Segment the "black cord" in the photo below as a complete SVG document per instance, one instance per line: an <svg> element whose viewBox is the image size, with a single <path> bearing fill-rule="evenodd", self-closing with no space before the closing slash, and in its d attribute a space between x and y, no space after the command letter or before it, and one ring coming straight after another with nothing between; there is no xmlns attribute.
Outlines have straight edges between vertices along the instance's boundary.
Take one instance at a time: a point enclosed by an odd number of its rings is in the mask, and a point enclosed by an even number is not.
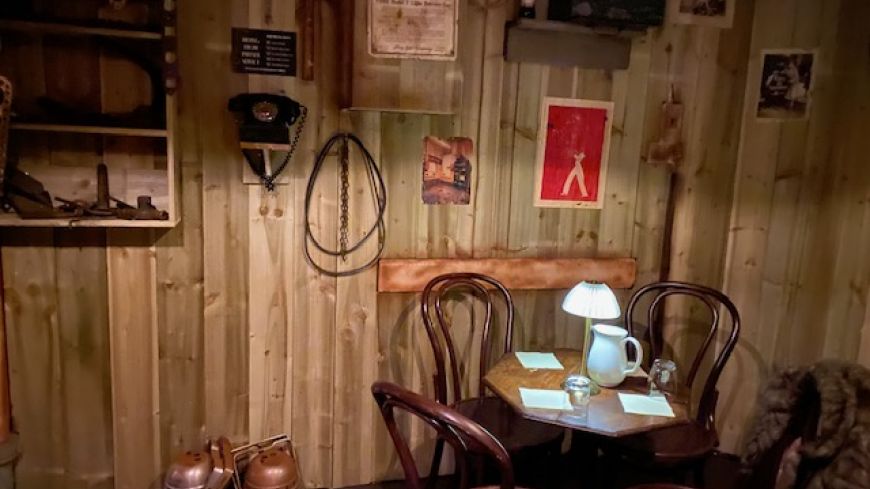
<svg viewBox="0 0 870 489"><path fill-rule="evenodd" d="M274 191L277 179L287 166L295 151L301 136L307 116L307 108L300 105L301 109L301 113L294 136L289 145L289 148L281 164L269 174L265 173L266 164L265 157L260 150L244 149L242 151L251 169L261 180L268 191Z"/></svg>
<svg viewBox="0 0 870 489"><path fill-rule="evenodd" d="M308 263L321 273L333 277L345 277L359 273L373 266L379 259L384 250L386 229L384 217L386 208L386 188L381 174L374 159L358 137L349 133L336 133L326 142L319 152L307 184L305 199L304 240L304 255ZM355 144L363 156L363 162L365 166L377 217L375 222L359 241L345 249L331 250L325 247L312 233L310 219L311 201L314 193L315 185L327 157L335 144L339 142L346 146L349 141ZM346 270L329 270L316 263L311 255L310 245L313 244L316 249L330 256L343 257L360 249L376 233L378 237L378 248L374 257L360 267Z"/></svg>

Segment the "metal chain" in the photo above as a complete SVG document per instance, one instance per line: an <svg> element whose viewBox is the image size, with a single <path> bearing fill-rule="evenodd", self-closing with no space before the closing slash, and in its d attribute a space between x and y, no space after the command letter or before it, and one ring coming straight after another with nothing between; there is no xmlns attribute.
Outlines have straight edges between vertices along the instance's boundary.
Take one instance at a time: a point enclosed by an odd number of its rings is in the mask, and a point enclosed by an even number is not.
<svg viewBox="0 0 870 489"><path fill-rule="evenodd" d="M359 138L351 133L336 133L323 146L318 153L306 188L304 210L304 242L303 251L306 261L320 273L334 277L347 277L361 272L375 265L383 252L385 244L386 224L384 219L387 201L386 187L376 161ZM361 163L365 170L376 215L375 221L371 226L355 243L351 244L343 232L340 238L343 242L338 250L333 250L326 247L314 235L310 218L316 183L329 155L336 154L332 151L336 144L340 144L341 166L346 162L349 168L350 159L343 157L350 143L354 144L361 155ZM352 269L328 269L317 263L312 255L312 248L328 256L344 258L360 250L369 239L377 235L377 249L367 262ZM349 220L349 182L346 176L350 171L342 168L342 214L340 218L342 230L348 229L345 223Z"/></svg>
<svg viewBox="0 0 870 489"><path fill-rule="evenodd" d="M290 147L284 159L277 169L273 170L271 174L266 174L260 175L260 177L268 191L274 191L275 187L275 182L281 173L286 167L292 157L298 145L307 117L307 109L305 106L301 106L301 113L293 139L290 143Z"/></svg>
<svg viewBox="0 0 870 489"><path fill-rule="evenodd" d="M349 222L349 155L347 138L343 137L340 149L340 222L339 254L343 262L347 260Z"/></svg>

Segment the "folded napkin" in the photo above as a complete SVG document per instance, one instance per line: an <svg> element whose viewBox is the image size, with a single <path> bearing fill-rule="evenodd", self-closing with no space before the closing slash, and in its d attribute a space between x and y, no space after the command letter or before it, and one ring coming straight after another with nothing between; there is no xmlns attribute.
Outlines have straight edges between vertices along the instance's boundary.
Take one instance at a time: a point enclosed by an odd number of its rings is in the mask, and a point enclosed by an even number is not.
<svg viewBox="0 0 870 489"><path fill-rule="evenodd" d="M529 369L551 369L560 370L565 369L553 353L527 352L515 352L516 357L524 368Z"/></svg>
<svg viewBox="0 0 870 489"><path fill-rule="evenodd" d="M619 399L625 413L655 416L672 417L676 417L665 396L651 396L639 394L634 394L618 393Z"/></svg>
<svg viewBox="0 0 870 489"><path fill-rule="evenodd" d="M520 387L519 389L523 405L529 408L560 410L573 410L566 392L561 390L532 389Z"/></svg>

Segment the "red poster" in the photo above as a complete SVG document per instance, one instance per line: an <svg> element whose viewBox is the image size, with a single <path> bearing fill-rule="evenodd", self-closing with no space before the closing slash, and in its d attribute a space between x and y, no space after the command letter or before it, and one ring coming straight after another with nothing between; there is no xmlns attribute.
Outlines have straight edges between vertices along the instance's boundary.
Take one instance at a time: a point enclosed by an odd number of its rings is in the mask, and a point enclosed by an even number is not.
<svg viewBox="0 0 870 489"><path fill-rule="evenodd" d="M537 163L537 182L535 206L547 207L602 208L612 113L613 107L611 102L592 101L572 99L545 98L542 110Z"/></svg>

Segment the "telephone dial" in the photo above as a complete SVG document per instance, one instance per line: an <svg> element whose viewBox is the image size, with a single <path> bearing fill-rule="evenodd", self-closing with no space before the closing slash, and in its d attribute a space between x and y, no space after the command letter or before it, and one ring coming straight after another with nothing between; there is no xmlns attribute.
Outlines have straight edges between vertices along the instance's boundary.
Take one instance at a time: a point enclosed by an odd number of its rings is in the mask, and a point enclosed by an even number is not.
<svg viewBox="0 0 870 489"><path fill-rule="evenodd" d="M302 132L307 111L304 106L286 96L264 93L245 93L237 95L229 100L228 109L236 114L239 125L239 137L244 155L254 173L260 177L268 190L274 190L275 180L284 169L291 158ZM269 145L287 145L285 159L275 170L269 168L266 151L272 149ZM296 129L292 141L290 135L290 128L296 124Z"/></svg>

